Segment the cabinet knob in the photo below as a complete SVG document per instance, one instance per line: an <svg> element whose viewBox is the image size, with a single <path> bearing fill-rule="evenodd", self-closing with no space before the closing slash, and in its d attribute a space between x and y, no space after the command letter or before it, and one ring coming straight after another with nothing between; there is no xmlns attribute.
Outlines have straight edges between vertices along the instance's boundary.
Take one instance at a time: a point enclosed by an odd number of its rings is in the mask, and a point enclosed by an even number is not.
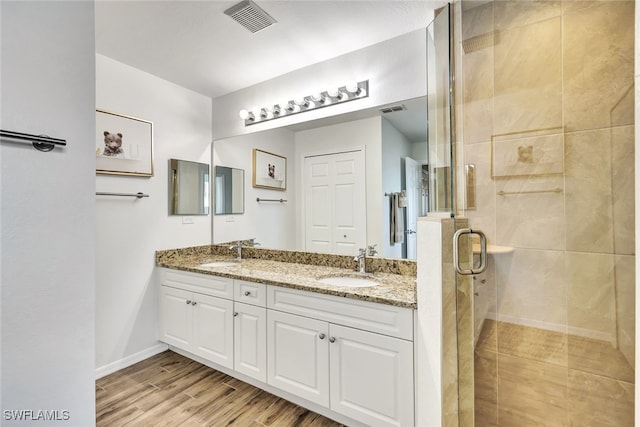
<svg viewBox="0 0 640 427"><path fill-rule="evenodd" d="M238 312L234 312L233 315L235 317L239 316L238 315Z"/></svg>
<svg viewBox="0 0 640 427"><path fill-rule="evenodd" d="M248 296L252 294L251 293L250 291L245 291L244 294L244 296Z"/></svg>
<svg viewBox="0 0 640 427"><path fill-rule="evenodd" d="M191 303L190 299L189 301L188 299L186 302L187 305L190 305Z"/></svg>
<svg viewBox="0 0 640 427"><path fill-rule="evenodd" d="M324 333L320 333L319 335L319 339L323 340L325 338L325 334Z"/></svg>
<svg viewBox="0 0 640 427"><path fill-rule="evenodd" d="M196 301L192 301L191 304L193 306L195 306L197 304Z"/></svg>
<svg viewBox="0 0 640 427"><path fill-rule="evenodd" d="M329 340L330 343L334 343L336 340L336 338L334 337L330 337Z"/></svg>

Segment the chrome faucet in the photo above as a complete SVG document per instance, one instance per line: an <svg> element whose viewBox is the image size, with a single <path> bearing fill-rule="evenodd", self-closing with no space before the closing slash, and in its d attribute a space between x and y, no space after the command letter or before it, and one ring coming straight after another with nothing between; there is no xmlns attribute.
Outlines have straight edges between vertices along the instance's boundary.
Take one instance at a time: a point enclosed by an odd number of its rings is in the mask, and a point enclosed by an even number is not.
<svg viewBox="0 0 640 427"><path fill-rule="evenodd" d="M241 260L242 258L242 250L243 242L242 240L238 240L236 244L229 247L230 250L237 250L237 260Z"/></svg>
<svg viewBox="0 0 640 427"><path fill-rule="evenodd" d="M367 255L371 257L372 257L378 254L378 251L374 248L376 248L377 244L373 244L375 245L371 245L367 246Z"/></svg>
<svg viewBox="0 0 640 427"><path fill-rule="evenodd" d="M229 247L230 250L237 250L237 260L241 260L242 258L242 250L243 246L251 247L258 246L261 244L257 242L256 243L255 238L251 238L246 241L238 240L236 244Z"/></svg>
<svg viewBox="0 0 640 427"><path fill-rule="evenodd" d="M359 263L358 264L358 269L360 274L365 274L366 272L366 249L360 247L358 255L354 257L354 261Z"/></svg>

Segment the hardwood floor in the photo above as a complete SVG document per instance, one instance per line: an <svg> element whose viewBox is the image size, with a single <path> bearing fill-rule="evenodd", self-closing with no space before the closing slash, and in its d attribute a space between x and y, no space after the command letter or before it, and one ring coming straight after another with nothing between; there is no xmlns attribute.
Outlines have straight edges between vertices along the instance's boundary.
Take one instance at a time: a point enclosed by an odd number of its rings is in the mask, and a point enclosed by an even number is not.
<svg viewBox="0 0 640 427"><path fill-rule="evenodd" d="M178 354L169 350L96 381L96 426L228 426L253 427L270 426L285 427L292 426L335 427L342 425L329 419Z"/></svg>

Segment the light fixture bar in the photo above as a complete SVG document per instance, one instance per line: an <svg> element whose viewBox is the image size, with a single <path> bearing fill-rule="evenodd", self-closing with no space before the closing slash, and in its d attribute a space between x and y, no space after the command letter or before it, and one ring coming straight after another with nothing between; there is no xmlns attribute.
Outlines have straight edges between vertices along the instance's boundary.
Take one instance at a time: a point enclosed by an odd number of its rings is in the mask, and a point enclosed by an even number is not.
<svg viewBox="0 0 640 427"><path fill-rule="evenodd" d="M369 93L368 80L358 82L353 82L341 87L331 88L325 91L289 100L285 100L268 106L255 106L249 109L242 109L239 114L241 119L244 120L244 125L247 126L297 114L347 102L368 97Z"/></svg>

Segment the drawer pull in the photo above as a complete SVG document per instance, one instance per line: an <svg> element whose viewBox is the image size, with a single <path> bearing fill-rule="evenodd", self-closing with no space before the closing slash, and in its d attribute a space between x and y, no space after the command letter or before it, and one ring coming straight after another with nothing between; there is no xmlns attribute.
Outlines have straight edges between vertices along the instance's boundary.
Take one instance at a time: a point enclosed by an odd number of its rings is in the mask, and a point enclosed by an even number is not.
<svg viewBox="0 0 640 427"><path fill-rule="evenodd" d="M237 317L239 313L238 312L234 312L233 315L235 317Z"/></svg>
<svg viewBox="0 0 640 427"><path fill-rule="evenodd" d="M189 301L188 299L186 302L187 305L190 305L191 303L190 299Z"/></svg>
<svg viewBox="0 0 640 427"><path fill-rule="evenodd" d="M324 333L320 333L319 335L319 339L322 340L325 338L325 334Z"/></svg>
<svg viewBox="0 0 640 427"><path fill-rule="evenodd" d="M250 296L251 294L251 292L249 291L245 291L244 294L244 296Z"/></svg>
<svg viewBox="0 0 640 427"><path fill-rule="evenodd" d="M196 301L192 301L191 304L193 306L194 306L198 303Z"/></svg>
<svg viewBox="0 0 640 427"><path fill-rule="evenodd" d="M330 337L329 340L330 343L334 343L336 340L336 338L334 337Z"/></svg>

